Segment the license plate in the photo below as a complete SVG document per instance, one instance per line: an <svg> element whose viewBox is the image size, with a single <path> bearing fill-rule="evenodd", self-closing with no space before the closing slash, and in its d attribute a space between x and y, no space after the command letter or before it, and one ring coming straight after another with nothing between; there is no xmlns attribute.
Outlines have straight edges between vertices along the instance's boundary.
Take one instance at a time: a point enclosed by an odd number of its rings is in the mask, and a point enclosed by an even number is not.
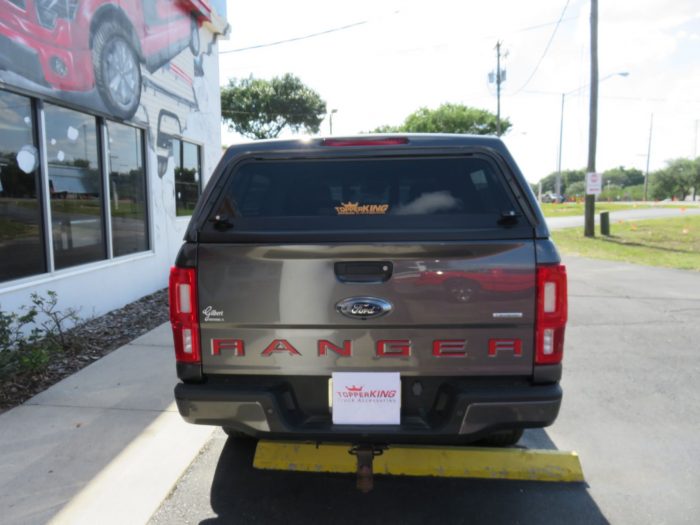
<svg viewBox="0 0 700 525"><path fill-rule="evenodd" d="M333 424L341 425L395 425L400 424L401 392L400 373L370 372L338 372L333 374L329 384L329 406L331 407Z"/></svg>

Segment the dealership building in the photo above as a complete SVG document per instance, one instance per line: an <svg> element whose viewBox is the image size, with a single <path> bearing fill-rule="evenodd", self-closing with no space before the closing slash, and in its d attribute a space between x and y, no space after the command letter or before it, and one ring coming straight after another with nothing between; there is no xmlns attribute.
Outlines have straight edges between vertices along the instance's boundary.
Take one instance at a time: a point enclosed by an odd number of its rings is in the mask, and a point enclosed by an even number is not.
<svg viewBox="0 0 700 525"><path fill-rule="evenodd" d="M56 291L60 308L77 307L81 316L99 315L166 286L169 267L173 262L195 202L221 155L219 79L217 41L227 34L225 0L67 0L56 2L33 0L5 0L0 11L0 309L9 313L29 304L31 292Z"/></svg>

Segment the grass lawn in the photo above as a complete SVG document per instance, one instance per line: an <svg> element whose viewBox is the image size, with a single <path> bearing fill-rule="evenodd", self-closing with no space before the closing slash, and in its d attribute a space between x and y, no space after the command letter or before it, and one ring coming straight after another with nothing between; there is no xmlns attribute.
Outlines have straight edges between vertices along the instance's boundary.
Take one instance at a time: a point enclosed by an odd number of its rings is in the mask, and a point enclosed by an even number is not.
<svg viewBox="0 0 700 525"><path fill-rule="evenodd" d="M584 215L584 202L567 202L565 203L542 203L541 205L543 212L546 217L579 216ZM659 207L663 208L678 207L678 205L670 204L666 203L662 204L645 204L627 203L605 202L596 202L596 214L602 211L616 211L632 209L646 209Z"/></svg>
<svg viewBox="0 0 700 525"><path fill-rule="evenodd" d="M595 238L584 238L583 227L569 228L552 232L552 236L562 253L587 257L622 261L639 264L700 271L700 215L675 218L617 222L611 221L611 237L602 237L597 232Z"/></svg>
<svg viewBox="0 0 700 525"><path fill-rule="evenodd" d="M38 237L39 233L39 226L35 224L31 224L14 220L10 218L0 218L0 241L9 240L13 240L17 238L29 236L34 236Z"/></svg>

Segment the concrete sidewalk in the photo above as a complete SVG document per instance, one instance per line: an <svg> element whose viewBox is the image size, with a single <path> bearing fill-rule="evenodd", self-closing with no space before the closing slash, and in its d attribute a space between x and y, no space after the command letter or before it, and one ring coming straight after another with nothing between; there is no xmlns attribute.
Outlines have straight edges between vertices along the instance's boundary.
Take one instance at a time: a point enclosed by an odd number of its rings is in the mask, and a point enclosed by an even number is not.
<svg viewBox="0 0 700 525"><path fill-rule="evenodd" d="M166 323L113 352L14 409L0 415L0 520L3 524L66 523L135 524L146 523L212 433L212 428L189 425L182 421L173 402L173 387L177 383L170 326Z"/></svg>

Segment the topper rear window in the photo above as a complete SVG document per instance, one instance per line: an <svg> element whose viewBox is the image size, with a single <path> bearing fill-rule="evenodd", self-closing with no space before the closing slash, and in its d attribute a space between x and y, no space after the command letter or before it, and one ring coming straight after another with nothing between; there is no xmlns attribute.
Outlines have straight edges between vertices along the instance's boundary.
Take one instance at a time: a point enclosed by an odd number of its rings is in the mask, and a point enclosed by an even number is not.
<svg viewBox="0 0 700 525"><path fill-rule="evenodd" d="M247 161L240 165L228 180L227 185L210 219L215 223L215 217L226 218L232 231L289 231L426 230L463 230L499 228L499 220L506 214L521 214L496 165L484 157L466 157L433 157L272 161L262 160Z"/></svg>

